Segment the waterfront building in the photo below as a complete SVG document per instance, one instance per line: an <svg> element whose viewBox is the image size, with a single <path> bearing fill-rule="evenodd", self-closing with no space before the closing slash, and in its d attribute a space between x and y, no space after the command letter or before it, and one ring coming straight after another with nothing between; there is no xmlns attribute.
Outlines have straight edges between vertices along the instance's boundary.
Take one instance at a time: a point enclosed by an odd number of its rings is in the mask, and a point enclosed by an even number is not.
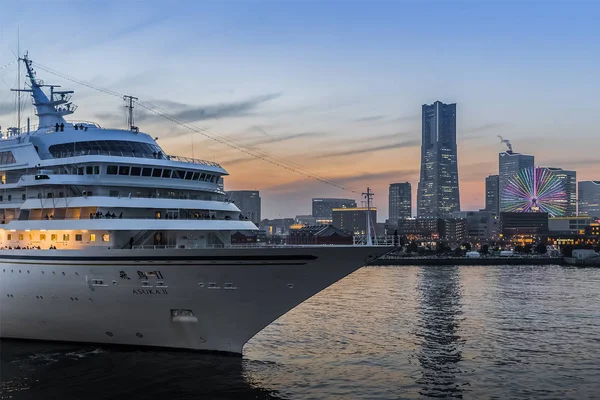
<svg viewBox="0 0 600 400"><path fill-rule="evenodd" d="M434 104L422 106L422 137L420 178L417 195L418 217L448 217L452 212L460 210L459 184L457 160L456 125L456 104L445 104L437 100Z"/></svg>
<svg viewBox="0 0 600 400"><path fill-rule="evenodd" d="M499 173L498 182L499 204L499 211L504 213L508 208L507 201L502 199L507 181L512 178L525 168L534 168L534 156L517 153L507 150L507 151L499 153Z"/></svg>
<svg viewBox="0 0 600 400"><path fill-rule="evenodd" d="M586 229L590 226L592 222L592 218L588 216L578 216L576 217L558 217L550 218L548 222L548 228L550 233L557 233L578 234L583 235L586 233Z"/></svg>
<svg viewBox="0 0 600 400"><path fill-rule="evenodd" d="M498 215L499 209L500 196L499 187L499 175L491 175L485 178L485 211L492 212Z"/></svg>
<svg viewBox="0 0 600 400"><path fill-rule="evenodd" d="M558 168L546 167L547 170L561 182L564 193L564 198L558 201L564 210L560 216L564 216L569 217L577 215L577 188L576 171L569 170L565 170Z"/></svg>
<svg viewBox="0 0 600 400"><path fill-rule="evenodd" d="M411 185L408 181L404 183L396 183L390 184L389 191L389 218L388 223L392 225L397 225L399 219L411 218L412 214L412 192Z"/></svg>
<svg viewBox="0 0 600 400"><path fill-rule="evenodd" d="M548 233L548 221L549 217L548 213L540 212L500 212L500 230L502 235L506 238L516 235L538 235Z"/></svg>
<svg viewBox="0 0 600 400"><path fill-rule="evenodd" d="M318 222L323 223L331 223L333 218L332 211L335 208L356 208L357 204L354 199L338 198L312 198L312 216L316 218Z"/></svg>
<svg viewBox="0 0 600 400"><path fill-rule="evenodd" d="M439 218L406 218L398 221L398 234L411 237L411 236L434 239L439 237Z"/></svg>
<svg viewBox="0 0 600 400"><path fill-rule="evenodd" d="M266 219L261 222L260 227L264 230L267 235L272 236L285 236L289 234L291 227L296 224L295 218L281 218L279 219Z"/></svg>
<svg viewBox="0 0 600 400"><path fill-rule="evenodd" d="M405 236L411 239L424 239L430 241L441 240L453 243L457 243L467 238L467 221L462 218L409 218L398 221L398 235Z"/></svg>
<svg viewBox="0 0 600 400"><path fill-rule="evenodd" d="M584 215L594 217L600 219L600 179L595 181L580 181L578 184L578 193L579 215Z"/></svg>
<svg viewBox="0 0 600 400"><path fill-rule="evenodd" d="M367 235L367 222L368 208L355 208L334 208L332 211L332 218L333 222L332 225L339 229L359 235ZM375 227L377 219L377 208L371 207L370 211L371 233L375 235Z"/></svg>
<svg viewBox="0 0 600 400"><path fill-rule="evenodd" d="M295 217L296 223L303 225L307 225L310 226L317 225L317 220L314 216L310 215L298 215Z"/></svg>
<svg viewBox="0 0 600 400"><path fill-rule="evenodd" d="M466 229L466 235L469 239L477 241L483 240L484 241L497 239L499 234L499 220L498 216L495 212L483 210L478 211L462 211L453 213L453 217L463 219L466 221L467 228Z"/></svg>
<svg viewBox="0 0 600 400"><path fill-rule="evenodd" d="M253 222L257 225L261 222L261 200L259 191L255 190L234 190L232 191L227 191L226 193L228 197L241 211L242 216Z"/></svg>
<svg viewBox="0 0 600 400"><path fill-rule="evenodd" d="M440 220L440 240L446 241L450 243L457 244L467 239L467 220L462 218L445 218Z"/></svg>
<svg viewBox="0 0 600 400"><path fill-rule="evenodd" d="M305 226L299 229L296 229L291 231L287 241L288 244L312 244L331 245L335 244L340 245L353 245L353 235L349 233L337 228L332 225L316 225L314 226Z"/></svg>

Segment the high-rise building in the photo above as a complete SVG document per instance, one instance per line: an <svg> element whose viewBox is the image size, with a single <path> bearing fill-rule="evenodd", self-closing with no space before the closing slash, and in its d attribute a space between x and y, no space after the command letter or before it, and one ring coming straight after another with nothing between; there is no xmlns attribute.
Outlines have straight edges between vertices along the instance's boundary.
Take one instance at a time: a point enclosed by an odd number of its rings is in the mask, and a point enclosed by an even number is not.
<svg viewBox="0 0 600 400"><path fill-rule="evenodd" d="M489 175L485 180L485 211L492 212L498 214L500 197L499 190L499 175Z"/></svg>
<svg viewBox="0 0 600 400"><path fill-rule="evenodd" d="M448 217L452 212L460 210L459 184L457 160L456 127L456 104L445 104L438 101L430 105L422 105L422 136L420 180L418 186L417 202L418 208L417 216L422 217Z"/></svg>
<svg viewBox="0 0 600 400"><path fill-rule="evenodd" d="M369 213L367 208L336 208L332 210L332 225L339 229L354 233L356 235L367 235L367 216ZM370 211L371 233L375 234L375 226L377 219L377 208L371 206Z"/></svg>
<svg viewBox="0 0 600 400"><path fill-rule="evenodd" d="M562 183L562 187L564 191L564 200L559 200L564 206L564 212L557 216L577 216L577 190L576 171L564 170L560 168L555 168L547 167L546 169L554 176L556 176Z"/></svg>
<svg viewBox="0 0 600 400"><path fill-rule="evenodd" d="M579 215L584 215L596 218L600 218L600 180L596 181L580 181L578 184L578 199L579 209L578 211Z"/></svg>
<svg viewBox="0 0 600 400"><path fill-rule="evenodd" d="M499 211L502 212L507 210L507 203L502 198L507 181L519 173L522 169L534 167L534 156L517 153L510 151L499 153L499 176L498 180L499 184L498 186L499 196Z"/></svg>
<svg viewBox="0 0 600 400"><path fill-rule="evenodd" d="M356 208L357 206L356 201L352 199L336 198L312 198L312 216L321 221L332 221L332 210L335 208Z"/></svg>
<svg viewBox="0 0 600 400"><path fill-rule="evenodd" d="M390 184L389 191L389 225L397 225L398 219L411 218L412 214L412 194L411 185L408 181L404 183L396 183Z"/></svg>
<svg viewBox="0 0 600 400"><path fill-rule="evenodd" d="M246 217L258 226L261 220L261 199L258 191L254 190L237 190L233 191L227 191L226 193L229 199L233 201L235 205L239 208L243 217Z"/></svg>

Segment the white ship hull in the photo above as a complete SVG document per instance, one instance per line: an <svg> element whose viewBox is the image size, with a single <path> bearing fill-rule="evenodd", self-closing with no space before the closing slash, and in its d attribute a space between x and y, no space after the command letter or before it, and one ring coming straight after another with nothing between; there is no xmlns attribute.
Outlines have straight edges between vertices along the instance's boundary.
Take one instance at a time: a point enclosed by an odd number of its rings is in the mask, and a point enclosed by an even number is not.
<svg viewBox="0 0 600 400"><path fill-rule="evenodd" d="M11 338L168 347L241 353L245 343L268 324L310 297L389 250L381 247L337 247L331 246L273 248L124 250L89 250L81 251L51 250L0 250L0 337Z"/></svg>

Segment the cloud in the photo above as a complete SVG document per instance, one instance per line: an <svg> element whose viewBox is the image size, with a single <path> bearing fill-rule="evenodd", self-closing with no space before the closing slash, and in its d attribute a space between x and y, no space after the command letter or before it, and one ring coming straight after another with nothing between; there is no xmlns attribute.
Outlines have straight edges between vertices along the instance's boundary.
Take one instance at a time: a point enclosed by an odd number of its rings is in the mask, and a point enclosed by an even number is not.
<svg viewBox="0 0 600 400"><path fill-rule="evenodd" d="M392 119L390 122L409 122L416 121L421 119L421 117L422 116L414 114L416 115L403 116Z"/></svg>
<svg viewBox="0 0 600 400"><path fill-rule="evenodd" d="M256 108L262 104L280 97L282 93L272 93L253 97L242 101L223 103L201 106L191 106L179 103L162 101L158 103L163 106L159 108L165 108L167 112L177 119L187 122L192 122L211 119L216 119L228 117L237 117L250 115ZM140 110L139 120L154 120L159 119L162 117L145 110Z"/></svg>
<svg viewBox="0 0 600 400"><path fill-rule="evenodd" d="M343 186L348 186L352 184L363 183L373 184L377 181L383 181L387 182L398 181L408 181L418 174L418 170L395 171L385 171L358 175L331 177L325 179L331 182L334 182ZM319 186L324 184L324 182L314 179L307 178L295 181L264 188L263 191L286 193L295 193L296 191L303 194L319 188L311 188L310 186L318 185Z"/></svg>
<svg viewBox="0 0 600 400"><path fill-rule="evenodd" d="M369 116L360 118L353 120L356 122L369 122L378 121L387 118L387 115L375 115L373 116Z"/></svg>
<svg viewBox="0 0 600 400"><path fill-rule="evenodd" d="M115 41L125 37L128 37L134 34L151 28L167 20L169 17L162 14L160 15L156 15L133 24L129 19L128 21L122 29L114 29L112 34L108 35L94 35L94 41L81 42L77 45L71 46L71 50L76 49L81 49L83 48L88 49L91 47L98 46Z"/></svg>
<svg viewBox="0 0 600 400"><path fill-rule="evenodd" d="M245 100L236 102L222 103L200 106L194 106L166 100L157 100L152 102L149 106L154 106L167 113L176 119L189 123L203 120L245 116L249 115L262 104L269 101L280 97L282 93L272 93L253 97ZM165 120L163 117L139 106L136 110L136 123L145 122L153 122ZM117 121L115 115L110 113L96 113L95 117L105 120L109 120L113 122ZM190 132L188 131L180 131L169 136L176 136Z"/></svg>
<svg viewBox="0 0 600 400"><path fill-rule="evenodd" d="M251 156L247 156L249 157L242 157L230 160L220 162L221 165L226 168L231 166L234 165L241 164L254 161L259 160L258 158Z"/></svg>
<svg viewBox="0 0 600 400"><path fill-rule="evenodd" d="M368 153L393 149L398 149L402 148L415 147L420 145L420 140L408 140L400 142L389 144L375 146L369 147L363 147L354 149L344 150L333 152L319 154L314 156L313 158L328 157L337 157Z"/></svg>
<svg viewBox="0 0 600 400"><path fill-rule="evenodd" d="M587 166L600 164L600 156L599 158L581 159L570 160L558 161L553 161L550 163L545 163L549 166L562 168L563 167L570 167L568 166L575 167L580 166L584 167Z"/></svg>
<svg viewBox="0 0 600 400"><path fill-rule="evenodd" d="M256 146L264 144L276 143L301 138L308 137L321 136L325 133L321 132L304 132L300 133L289 134L284 136L270 136L267 138L262 138L251 142L245 145L250 146Z"/></svg>

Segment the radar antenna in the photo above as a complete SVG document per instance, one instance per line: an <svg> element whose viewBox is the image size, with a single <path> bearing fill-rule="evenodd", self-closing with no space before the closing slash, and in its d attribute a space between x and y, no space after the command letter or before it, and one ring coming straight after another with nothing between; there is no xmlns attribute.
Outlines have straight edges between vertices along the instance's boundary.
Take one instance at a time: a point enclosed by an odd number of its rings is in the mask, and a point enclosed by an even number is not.
<svg viewBox="0 0 600 400"><path fill-rule="evenodd" d="M123 95L123 99L125 102L125 106L128 110L128 117L127 121L128 127L131 131L138 133L139 129L138 127L134 126L134 112L133 114L134 106L134 101L135 101L139 100L137 99L139 98L128 95Z"/></svg>

